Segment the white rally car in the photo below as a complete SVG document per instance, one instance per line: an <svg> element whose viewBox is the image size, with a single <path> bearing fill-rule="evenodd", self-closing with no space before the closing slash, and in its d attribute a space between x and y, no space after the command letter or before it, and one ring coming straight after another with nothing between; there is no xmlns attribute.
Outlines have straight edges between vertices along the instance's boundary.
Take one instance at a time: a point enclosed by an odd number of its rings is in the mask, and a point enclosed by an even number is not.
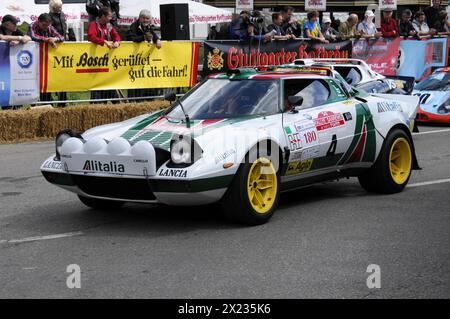
<svg viewBox="0 0 450 319"><path fill-rule="evenodd" d="M299 59L294 61L293 65L304 65L320 67L321 66L329 66L343 77L347 83L359 89L362 89L370 93L377 93L396 94L411 95L414 87L415 81L414 77L398 76L385 76L372 70L370 66L365 61L358 59L336 59L338 58L323 59L317 58L319 59Z"/></svg>
<svg viewBox="0 0 450 319"><path fill-rule="evenodd" d="M122 122L93 128L81 134L68 130L61 131L56 138L56 154L49 157L42 165L41 170L47 181L76 194L85 205L99 209L118 208L126 202L157 203L172 205L196 205L220 202L225 215L235 221L252 225L264 223L271 217L278 204L280 193L315 183L345 177L357 176L365 190L382 193L396 193L402 191L410 178L412 169L418 168L410 127L416 115L419 99L414 96L371 94L353 88L333 75L330 68L303 67L290 70L260 72L253 69L232 70L227 74L213 75L195 87L180 100L174 102L170 108Z"/></svg>

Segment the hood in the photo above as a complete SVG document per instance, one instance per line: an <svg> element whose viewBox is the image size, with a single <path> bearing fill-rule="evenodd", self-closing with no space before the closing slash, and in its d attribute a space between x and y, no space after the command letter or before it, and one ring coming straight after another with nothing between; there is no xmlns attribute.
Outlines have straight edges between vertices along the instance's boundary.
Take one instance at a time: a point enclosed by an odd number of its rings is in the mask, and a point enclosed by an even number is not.
<svg viewBox="0 0 450 319"><path fill-rule="evenodd" d="M157 116L150 116L135 125L122 134L122 137L134 143L140 140L145 140L160 148L168 150L170 149L170 142L174 134L183 135L189 135L195 138L222 127L249 120L255 118L254 116L225 119L216 119L194 120L190 120L190 127L188 129L184 120L172 119L159 115Z"/></svg>
<svg viewBox="0 0 450 319"><path fill-rule="evenodd" d="M450 98L450 92L446 91L418 91L414 90L413 95L421 96L420 97L420 106L423 111L431 113L437 113L437 108L445 102Z"/></svg>

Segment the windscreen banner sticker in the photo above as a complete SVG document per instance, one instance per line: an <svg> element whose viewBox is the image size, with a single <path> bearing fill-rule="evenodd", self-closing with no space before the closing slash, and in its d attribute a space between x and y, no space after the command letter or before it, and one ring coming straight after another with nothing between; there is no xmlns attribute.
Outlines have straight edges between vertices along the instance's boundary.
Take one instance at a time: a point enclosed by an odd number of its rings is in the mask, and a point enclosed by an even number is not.
<svg viewBox="0 0 450 319"><path fill-rule="evenodd" d="M315 124L317 131L321 131L341 126L345 124L345 121L341 113L334 113L330 111L324 111L319 113L317 118L315 120Z"/></svg>

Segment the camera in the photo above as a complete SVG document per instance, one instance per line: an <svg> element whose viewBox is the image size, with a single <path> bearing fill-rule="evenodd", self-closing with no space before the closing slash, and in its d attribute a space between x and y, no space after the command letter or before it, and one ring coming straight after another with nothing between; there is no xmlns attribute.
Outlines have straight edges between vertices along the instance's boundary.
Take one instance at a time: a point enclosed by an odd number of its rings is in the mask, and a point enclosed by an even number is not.
<svg viewBox="0 0 450 319"><path fill-rule="evenodd" d="M258 11L251 11L250 13L249 22L255 24L262 24L264 22L264 18L262 17L260 12Z"/></svg>

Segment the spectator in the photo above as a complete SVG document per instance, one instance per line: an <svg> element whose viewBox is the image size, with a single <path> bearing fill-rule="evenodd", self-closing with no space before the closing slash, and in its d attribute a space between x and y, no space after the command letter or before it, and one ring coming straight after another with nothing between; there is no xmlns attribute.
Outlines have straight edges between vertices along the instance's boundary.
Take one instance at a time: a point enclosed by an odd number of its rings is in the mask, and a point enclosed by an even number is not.
<svg viewBox="0 0 450 319"><path fill-rule="evenodd" d="M217 38L218 33L216 27L217 26L211 26L210 31L208 34L207 40L216 40Z"/></svg>
<svg viewBox="0 0 450 319"><path fill-rule="evenodd" d="M436 24L439 20L439 13L441 9L441 0L433 0L432 2L432 6L430 6L424 9L424 13L429 27L432 28L437 29Z"/></svg>
<svg viewBox="0 0 450 319"><path fill-rule="evenodd" d="M260 30L255 24L251 23L249 23L247 27L247 31L244 37L241 38L241 40L254 40L267 42L271 40L273 35L270 33L260 34Z"/></svg>
<svg viewBox="0 0 450 319"><path fill-rule="evenodd" d="M360 33L363 38L379 38L383 35L378 31L373 21L374 21L375 15L372 10L367 10L365 13L364 20L359 23L357 29Z"/></svg>
<svg viewBox="0 0 450 319"><path fill-rule="evenodd" d="M64 37L56 31L56 30L52 25L52 20L50 14L44 13L39 16L37 21L33 23L29 26L28 33L32 40L36 42L44 42L50 44L52 47L57 48L57 44L56 43L64 41Z"/></svg>
<svg viewBox="0 0 450 319"><path fill-rule="evenodd" d="M272 35L274 39L279 40L285 40L295 38L295 36L293 35L287 35L283 29L282 26L283 21L282 16L280 13L273 13L272 16L272 24L269 25L267 29L268 29L268 33Z"/></svg>
<svg viewBox="0 0 450 319"><path fill-rule="evenodd" d="M420 11L416 12L414 21L412 22L413 26L418 34L420 36L436 35L436 30L432 28L430 29L426 21L424 20L426 19L425 14L423 11Z"/></svg>
<svg viewBox="0 0 450 319"><path fill-rule="evenodd" d="M120 9L119 0L87 0L86 7L86 11L88 12L89 18L89 22L91 22L95 20L99 17L101 7L105 7L110 8L112 12L112 17L110 21L111 24L115 27L117 27L117 21L120 17Z"/></svg>
<svg viewBox="0 0 450 319"><path fill-rule="evenodd" d="M392 9L384 9L383 12L383 18L381 22L381 28L382 36L385 37L397 37L398 35L397 24L395 20L392 17L393 12Z"/></svg>
<svg viewBox="0 0 450 319"><path fill-rule="evenodd" d="M402 17L398 24L398 32L400 36L409 37L418 37L417 31L415 29L411 21L412 15L412 14L411 10L407 9L402 12Z"/></svg>
<svg viewBox="0 0 450 319"><path fill-rule="evenodd" d="M51 25L52 21L50 15L46 13L44 13L39 16L37 21L33 23L29 26L28 33L32 40L36 42L46 43L50 44L53 48L57 49L57 42L64 42L64 37L57 32ZM40 93L40 101L52 101L51 93Z"/></svg>
<svg viewBox="0 0 450 319"><path fill-rule="evenodd" d="M302 33L302 31L300 27L299 26L298 22L293 15L294 11L294 8L290 6L286 6L281 10L281 14L283 19L282 28L287 35L293 35L296 37L301 37Z"/></svg>
<svg viewBox="0 0 450 319"><path fill-rule="evenodd" d="M448 15L447 11L443 10L439 12L439 16L438 20L435 25L436 26L436 30L439 36L440 35L450 35L450 24L448 20Z"/></svg>
<svg viewBox="0 0 450 319"><path fill-rule="evenodd" d="M96 20L89 23L88 30L88 40L93 43L101 45L106 45L110 49L119 48L121 39L115 28L111 25L112 13L111 9L107 7L102 7L99 12L99 16Z"/></svg>
<svg viewBox="0 0 450 319"><path fill-rule="evenodd" d="M241 11L239 17L232 21L228 28L229 38L230 39L240 39L246 35L247 31L247 27L250 22L249 18L251 14L247 11Z"/></svg>
<svg viewBox="0 0 450 319"><path fill-rule="evenodd" d="M149 10L141 10L138 20L131 24L130 28L127 33L127 38L126 36L127 41L142 42L146 41L155 45L159 50L161 47L161 43L160 39L154 30L154 26L150 24L151 20L151 14Z"/></svg>
<svg viewBox="0 0 450 319"><path fill-rule="evenodd" d="M2 20L0 27L0 40L8 41L12 47L21 43L24 44L32 40L31 38L23 33L22 31L18 30L17 25L18 22L14 16L10 15L5 15Z"/></svg>
<svg viewBox="0 0 450 319"><path fill-rule="evenodd" d="M138 43L146 41L146 42L153 43L158 50L162 47L161 42L157 34L155 33L153 24L151 26L151 14L149 10L141 10L138 20L131 24L129 31L128 29L126 40L131 41ZM135 97L146 97L159 95L158 89L148 88L144 89L128 89L128 97L132 98Z"/></svg>
<svg viewBox="0 0 450 319"><path fill-rule="evenodd" d="M321 28L318 21L319 13L316 11L311 11L307 13L307 20L304 25L304 28L303 26L305 36L310 39L319 41L323 43L329 43L329 41L325 39L321 31Z"/></svg>
<svg viewBox="0 0 450 319"><path fill-rule="evenodd" d="M350 14L347 20L340 25L339 30L340 33L342 38L345 39L353 38L357 38L361 35L360 34L356 29L356 27L358 23L358 16L355 14Z"/></svg>
<svg viewBox="0 0 450 319"><path fill-rule="evenodd" d="M324 37L327 41L331 42L335 42L339 40L340 39L340 35L339 32L334 29L331 25L332 22L330 18L325 18L323 19L322 32Z"/></svg>
<svg viewBox="0 0 450 319"><path fill-rule="evenodd" d="M49 0L49 14L52 20L52 25L60 35L64 36L66 41L76 41L75 35L72 28L68 28L64 13L62 11L63 4L61 0Z"/></svg>
<svg viewBox="0 0 450 319"><path fill-rule="evenodd" d="M115 29L110 22L113 16L112 11L109 7L102 7L99 11L99 16L96 20L89 23L88 32L88 39L89 41L98 45L106 45L110 49L114 49L119 47L121 39L119 35ZM91 99L95 100L99 99L103 99L118 98L119 96L116 91L112 90L106 90L102 91L91 91Z"/></svg>

